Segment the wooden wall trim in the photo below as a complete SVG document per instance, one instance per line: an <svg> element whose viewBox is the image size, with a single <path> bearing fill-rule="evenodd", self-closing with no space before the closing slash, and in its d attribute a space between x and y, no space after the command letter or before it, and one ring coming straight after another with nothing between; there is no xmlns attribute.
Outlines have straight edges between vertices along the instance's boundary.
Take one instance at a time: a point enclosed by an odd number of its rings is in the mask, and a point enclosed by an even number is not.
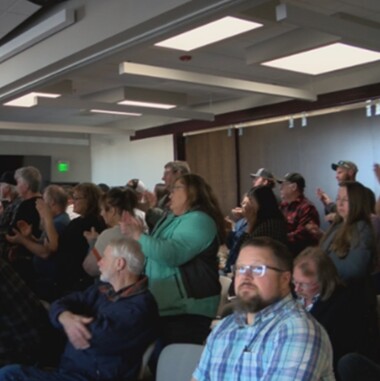
<svg viewBox="0 0 380 381"><path fill-rule="evenodd" d="M233 112L217 115L214 122L196 121L194 120L176 123L163 126L154 127L136 131L135 136L131 137L131 140L137 140L171 134L182 134L186 132L198 131L206 129L210 129L240 123L293 114L305 111L306 112L331 107L341 106L363 101L380 96L380 83L360 87L319 95L317 101L312 102L295 100L274 104Z"/></svg>

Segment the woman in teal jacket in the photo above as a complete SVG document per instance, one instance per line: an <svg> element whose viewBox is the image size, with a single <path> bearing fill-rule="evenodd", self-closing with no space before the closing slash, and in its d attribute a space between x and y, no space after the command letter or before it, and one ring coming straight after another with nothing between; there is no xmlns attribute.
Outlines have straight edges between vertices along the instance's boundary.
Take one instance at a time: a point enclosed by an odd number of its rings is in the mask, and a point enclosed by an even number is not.
<svg viewBox="0 0 380 381"><path fill-rule="evenodd" d="M193 174L187 174L178 178L171 190L170 199L170 212L158 222L151 235L143 234L141 224L129 214L125 214L121 229L125 235L130 236L139 241L141 245L146 258L146 274L149 280L149 287L158 302L161 319L161 332L164 345L177 342L203 343L209 332L210 323L215 316L219 302L220 290L217 255L218 249L224 238L224 219L217 200L210 187L201 176Z"/></svg>

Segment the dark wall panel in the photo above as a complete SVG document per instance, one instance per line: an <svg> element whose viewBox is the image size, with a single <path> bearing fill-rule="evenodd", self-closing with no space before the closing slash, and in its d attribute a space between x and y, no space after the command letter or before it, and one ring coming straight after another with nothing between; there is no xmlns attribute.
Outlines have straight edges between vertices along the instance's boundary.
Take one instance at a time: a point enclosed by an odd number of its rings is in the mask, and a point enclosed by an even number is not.
<svg viewBox="0 0 380 381"><path fill-rule="evenodd" d="M215 132L196 135L187 136L185 145L186 153L186 159L190 166L192 171L204 177L211 186L216 194L218 198L224 213L228 214L231 208L236 206L237 194L237 178L236 161L235 136L224 130Z"/></svg>

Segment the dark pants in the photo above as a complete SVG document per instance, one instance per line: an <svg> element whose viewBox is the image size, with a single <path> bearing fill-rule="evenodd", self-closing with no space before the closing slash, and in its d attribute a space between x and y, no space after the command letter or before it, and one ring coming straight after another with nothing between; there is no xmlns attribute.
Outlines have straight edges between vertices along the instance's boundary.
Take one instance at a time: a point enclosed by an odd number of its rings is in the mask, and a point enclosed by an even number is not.
<svg viewBox="0 0 380 381"><path fill-rule="evenodd" d="M89 381L88 379L80 375L62 371L60 370L45 371L33 366L9 365L0 369L0 381Z"/></svg>
<svg viewBox="0 0 380 381"><path fill-rule="evenodd" d="M351 353L342 357L338 362L337 368L337 372L339 376L340 381L380 381L380 365L372 361L361 355L355 353Z"/></svg>

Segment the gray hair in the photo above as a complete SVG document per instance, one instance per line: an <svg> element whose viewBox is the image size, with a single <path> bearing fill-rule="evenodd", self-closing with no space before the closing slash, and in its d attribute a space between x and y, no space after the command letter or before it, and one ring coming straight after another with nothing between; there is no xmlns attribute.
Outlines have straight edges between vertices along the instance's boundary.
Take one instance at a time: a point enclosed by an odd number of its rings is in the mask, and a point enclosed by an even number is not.
<svg viewBox="0 0 380 381"><path fill-rule="evenodd" d="M30 191L35 193L39 192L42 179L42 177L40 172L37 168L30 166L26 166L28 167L24 167L18 168L15 172L15 179L21 179L27 184Z"/></svg>
<svg viewBox="0 0 380 381"><path fill-rule="evenodd" d="M44 193L46 196L48 202L52 202L57 205L58 205L61 210L65 211L68 202L68 198L67 194L64 189L60 186L56 185L49 185L49 186L45 188Z"/></svg>
<svg viewBox="0 0 380 381"><path fill-rule="evenodd" d="M166 168L170 168L174 173L178 173L178 175L182 175L187 174L191 172L190 169L189 165L186 161L176 160L174 161L169 162L163 167Z"/></svg>
<svg viewBox="0 0 380 381"><path fill-rule="evenodd" d="M117 257L121 257L125 259L128 271L136 275L140 275L144 268L145 262L145 258L141 248L141 245L136 241L130 238L124 238L114 239L109 242L109 246L111 247L113 256Z"/></svg>

